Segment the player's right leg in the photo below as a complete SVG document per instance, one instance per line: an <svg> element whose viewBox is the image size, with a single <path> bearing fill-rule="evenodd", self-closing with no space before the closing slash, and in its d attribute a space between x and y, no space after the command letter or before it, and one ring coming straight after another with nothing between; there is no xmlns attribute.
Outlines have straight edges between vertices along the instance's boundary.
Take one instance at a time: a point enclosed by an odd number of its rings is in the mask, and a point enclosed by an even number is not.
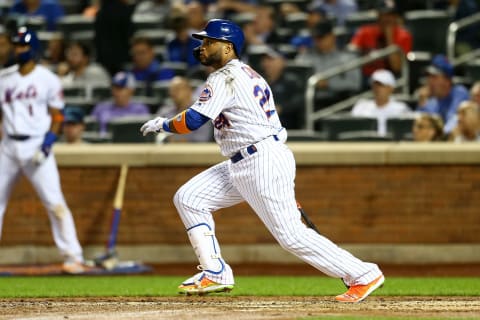
<svg viewBox="0 0 480 320"><path fill-rule="evenodd" d="M232 270L222 257L220 248L215 233L215 225L212 215L213 211L240 203L243 199L231 183L229 172L229 161L225 161L202 172L190 180L178 190L174 197L174 203L187 230L188 236L200 263L199 268L201 272L186 280L179 286L179 292L188 295L230 291L234 285L234 279Z"/></svg>
<svg viewBox="0 0 480 320"><path fill-rule="evenodd" d="M3 223L3 219L8 201L11 194L12 188L20 174L20 170L19 163L13 157L9 155L6 149L8 148L7 141L3 141L0 145L0 211L0 238L2 231Z"/></svg>

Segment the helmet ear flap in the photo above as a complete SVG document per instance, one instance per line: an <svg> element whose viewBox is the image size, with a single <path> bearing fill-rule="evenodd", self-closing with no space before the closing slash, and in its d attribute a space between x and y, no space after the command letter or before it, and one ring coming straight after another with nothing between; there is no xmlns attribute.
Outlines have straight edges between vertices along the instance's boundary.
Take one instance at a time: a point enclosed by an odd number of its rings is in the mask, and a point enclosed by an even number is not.
<svg viewBox="0 0 480 320"><path fill-rule="evenodd" d="M199 47L195 47L193 50L193 54L194 58L198 61L200 61L200 47L202 46L198 46Z"/></svg>

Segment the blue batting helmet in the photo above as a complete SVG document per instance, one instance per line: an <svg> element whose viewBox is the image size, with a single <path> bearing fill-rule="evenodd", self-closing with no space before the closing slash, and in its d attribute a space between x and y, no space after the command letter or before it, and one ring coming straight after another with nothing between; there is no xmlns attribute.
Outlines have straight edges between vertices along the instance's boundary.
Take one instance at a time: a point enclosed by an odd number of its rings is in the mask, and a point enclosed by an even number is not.
<svg viewBox="0 0 480 320"><path fill-rule="evenodd" d="M191 35L197 39L209 38L231 42L237 55L240 55L242 49L244 44L244 35L242 29L236 24L231 21L227 20L219 19L210 19L202 32L195 33Z"/></svg>
<svg viewBox="0 0 480 320"><path fill-rule="evenodd" d="M29 50L20 54L17 58L20 62L24 62L35 59L40 49L40 43L38 38L36 34L33 30L30 30L26 27L20 27L17 32L17 34L13 35L12 39L12 43L18 45L27 45L31 48Z"/></svg>

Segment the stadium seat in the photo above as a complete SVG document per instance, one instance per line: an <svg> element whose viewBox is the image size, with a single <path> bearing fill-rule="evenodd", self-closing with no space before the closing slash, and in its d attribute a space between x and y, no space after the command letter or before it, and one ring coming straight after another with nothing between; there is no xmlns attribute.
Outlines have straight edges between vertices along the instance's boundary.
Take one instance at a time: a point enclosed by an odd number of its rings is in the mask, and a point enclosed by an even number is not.
<svg viewBox="0 0 480 320"><path fill-rule="evenodd" d="M353 131L377 131L377 120L373 118L354 117L349 114L337 114L319 120L322 130L325 134L328 141L339 141L339 134L341 133Z"/></svg>
<svg viewBox="0 0 480 320"><path fill-rule="evenodd" d="M99 124L95 116L88 115L84 117L85 129L85 131L92 132L98 132L99 130Z"/></svg>
<svg viewBox="0 0 480 320"><path fill-rule="evenodd" d="M298 134L293 130L289 130L288 133L288 142L312 142L325 141L326 137L324 133L318 132L313 133L315 134Z"/></svg>
<svg viewBox="0 0 480 320"><path fill-rule="evenodd" d="M338 141L347 142L372 142L379 141L377 142L388 141L393 141L394 139L392 134L388 133L384 136L380 136L376 130L361 130L359 131L354 131L342 132L338 134Z"/></svg>
<svg viewBox="0 0 480 320"><path fill-rule="evenodd" d="M295 59L295 58L298 53L298 51L296 47L290 44L279 44L277 45L276 46L276 50L286 58L291 60Z"/></svg>
<svg viewBox="0 0 480 320"><path fill-rule="evenodd" d="M108 131L112 134L111 141L113 143L153 143L155 140L155 135L150 134L144 137L139 131L141 126L147 121L151 119L150 115L145 116L133 116L117 118L112 120L108 123Z"/></svg>
<svg viewBox="0 0 480 320"><path fill-rule="evenodd" d="M88 131L84 131L82 135L82 140L88 143L110 143L112 138L111 133L101 134L98 132Z"/></svg>
<svg viewBox="0 0 480 320"><path fill-rule="evenodd" d="M86 100L85 97L77 97L73 98L65 98L65 106L68 107L73 107L71 106L79 107L83 109L84 109L84 114L90 114L93 109L94 105L93 101Z"/></svg>
<svg viewBox="0 0 480 320"><path fill-rule="evenodd" d="M306 11L309 3L312 1L308 0L289 0L288 3L291 3L297 6L298 6L301 11ZM278 12L279 6L286 1L282 0L263 0L265 1L261 1L266 5L275 7L277 12Z"/></svg>
<svg viewBox="0 0 480 320"><path fill-rule="evenodd" d="M374 23L377 19L377 14L376 10L362 10L364 11L360 11L352 13L346 17L345 22L345 26L347 30L348 34L353 35L356 31L358 27L364 25Z"/></svg>
<svg viewBox="0 0 480 320"><path fill-rule="evenodd" d="M132 21L134 28L135 31L144 30L149 30L162 29L164 28L165 20L163 16L155 14L136 14L132 17Z"/></svg>
<svg viewBox="0 0 480 320"><path fill-rule="evenodd" d="M39 16L36 16L32 17L28 17L27 20L21 25L25 25L28 29L33 30L37 32L46 30L46 21L43 17ZM20 22L19 20L16 21Z"/></svg>
<svg viewBox="0 0 480 320"><path fill-rule="evenodd" d="M8 13L12 4L7 1L3 1L1 2L0 3L0 16L7 16Z"/></svg>
<svg viewBox="0 0 480 320"><path fill-rule="evenodd" d="M480 59L475 59L475 60L468 62L465 66L465 76L471 80L472 82L476 81L480 79Z"/></svg>
<svg viewBox="0 0 480 320"><path fill-rule="evenodd" d="M413 122L414 124L414 118L412 117L400 117L398 118L391 118L387 119L387 132L389 132L392 136L395 141L400 141L405 140L406 135L412 132Z"/></svg>
<svg viewBox="0 0 480 320"><path fill-rule="evenodd" d="M80 14L73 14L71 15L67 15L60 18L57 23L57 29L64 34L66 39L71 39L73 33L89 31L91 34L94 30L94 19L86 17Z"/></svg>
<svg viewBox="0 0 480 320"><path fill-rule="evenodd" d="M182 62L178 62L166 61L161 63L161 67L166 69L170 69L173 70L174 74L177 76L186 76L188 68L188 67L187 63Z"/></svg>
<svg viewBox="0 0 480 320"><path fill-rule="evenodd" d="M301 30L307 28L307 19L308 15L306 13L302 12L295 12L293 13L287 14L284 19L285 19L285 23L288 28L294 32L292 33L297 33Z"/></svg>
<svg viewBox="0 0 480 320"><path fill-rule="evenodd" d="M170 80L165 80L163 81L158 81L154 82L152 86L153 96L162 101L168 97L169 93L168 94L170 84Z"/></svg>
<svg viewBox="0 0 480 320"><path fill-rule="evenodd" d="M143 37L149 39L152 44L152 45L156 46L157 45L165 45L170 38L174 36L174 32L171 30L158 28L156 29L142 29L135 32L134 37Z"/></svg>
<svg viewBox="0 0 480 320"><path fill-rule="evenodd" d="M156 112L159 107L161 101L163 101L156 97L144 96L133 96L132 99L132 101L139 102L147 106L152 114L156 113Z"/></svg>
<svg viewBox="0 0 480 320"><path fill-rule="evenodd" d="M446 52L446 37L448 26L450 22L450 18L447 12L438 10L416 10L406 12L404 18L406 27L412 35L413 39L413 51L426 51L434 54Z"/></svg>
<svg viewBox="0 0 480 320"><path fill-rule="evenodd" d="M111 87L109 86L93 86L91 91L93 100L98 102L99 101L106 100L110 98L111 98L112 94L111 93Z"/></svg>
<svg viewBox="0 0 480 320"><path fill-rule="evenodd" d="M294 73L301 76L304 81L306 82L310 76L314 74L314 68L313 64L305 62L293 60L287 60L287 63L285 69L285 73L289 72Z"/></svg>
<svg viewBox="0 0 480 320"><path fill-rule="evenodd" d="M63 94L65 98L71 98L82 97L86 97L86 90L84 86L65 86L63 89Z"/></svg>
<svg viewBox="0 0 480 320"><path fill-rule="evenodd" d="M77 14L81 12L82 6L82 2L77 0L58 0L59 3L63 8L66 15Z"/></svg>

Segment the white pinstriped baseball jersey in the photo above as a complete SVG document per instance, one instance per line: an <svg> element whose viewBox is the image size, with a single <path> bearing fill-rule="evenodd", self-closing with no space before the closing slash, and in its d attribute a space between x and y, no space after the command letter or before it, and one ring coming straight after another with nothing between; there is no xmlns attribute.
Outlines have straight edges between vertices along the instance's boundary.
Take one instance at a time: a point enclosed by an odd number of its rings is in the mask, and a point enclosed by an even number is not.
<svg viewBox="0 0 480 320"><path fill-rule="evenodd" d="M61 84L57 76L43 66L37 64L34 69L28 74L23 76L15 69L3 75L0 80L0 101L3 117L3 129L6 134L18 135L42 136L50 129L51 119L47 107L62 109L64 104Z"/></svg>
<svg viewBox="0 0 480 320"><path fill-rule="evenodd" d="M213 119L215 139L219 145L223 155L230 157L236 152L269 136L277 134L282 128L275 106L274 100L269 86L265 80L249 66L237 59L233 59L222 68L212 73L208 78L205 86L200 96L191 108L212 119Z"/></svg>

